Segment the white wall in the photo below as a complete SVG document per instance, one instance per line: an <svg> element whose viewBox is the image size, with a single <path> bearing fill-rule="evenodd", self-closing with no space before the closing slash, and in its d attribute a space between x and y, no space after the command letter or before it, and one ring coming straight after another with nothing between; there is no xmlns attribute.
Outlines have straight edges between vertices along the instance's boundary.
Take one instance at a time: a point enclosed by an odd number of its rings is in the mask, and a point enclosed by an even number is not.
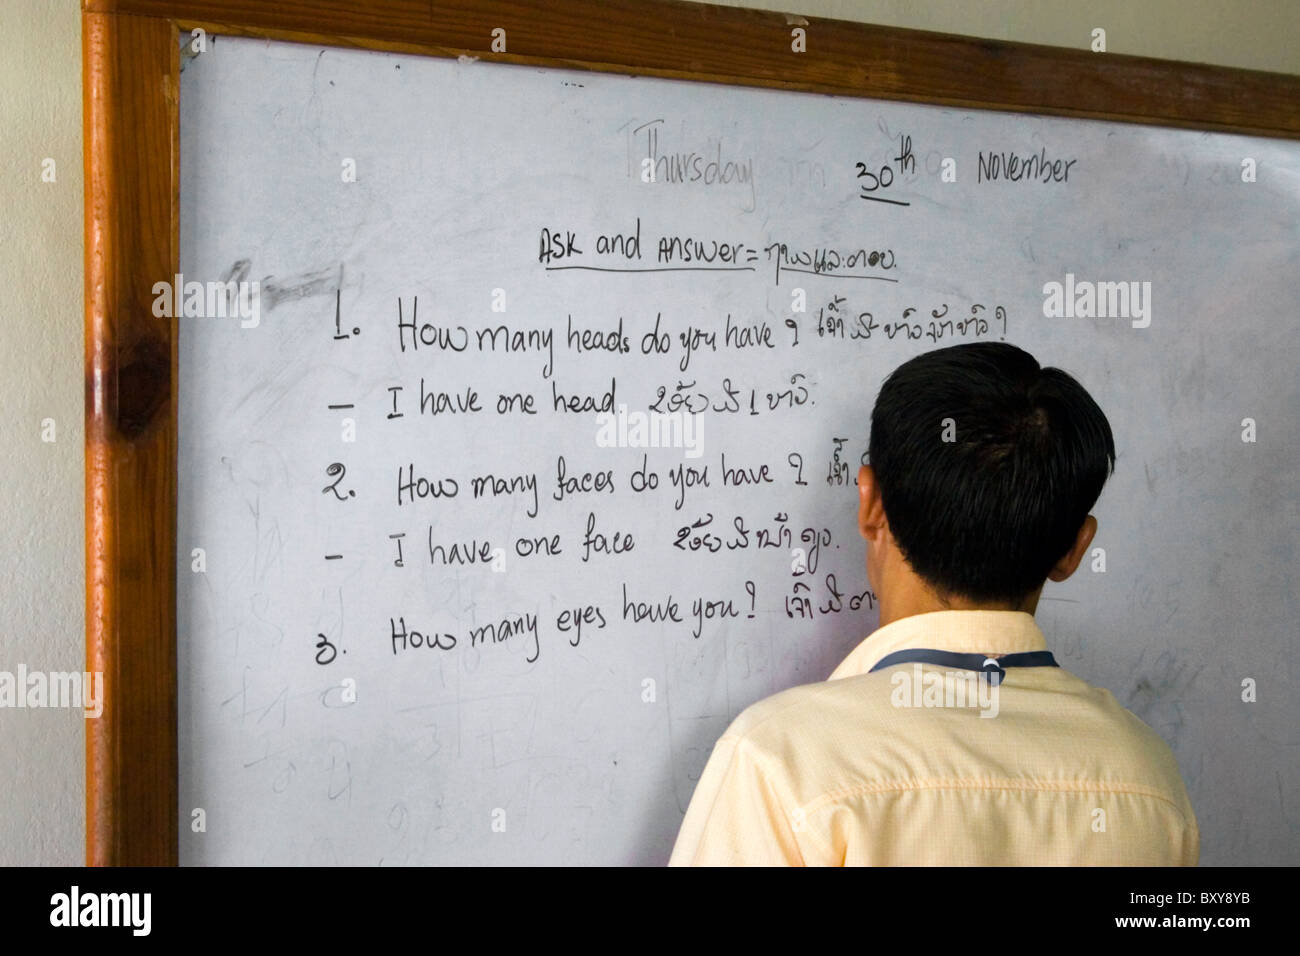
<svg viewBox="0 0 1300 956"><path fill-rule="evenodd" d="M0 671L15 672L21 663L31 670L81 671L84 666L84 611L82 181L80 18L77 0L0 2L0 410ZM78 710L0 710L0 864L76 864L84 857L83 718ZM53 158L56 182L41 182L42 159ZM41 442L41 422L54 419L56 441Z"/></svg>
<svg viewBox="0 0 1300 956"><path fill-rule="evenodd" d="M0 5L0 296L0 630L0 669L81 670L84 659L83 346L80 10L78 0L4 0ZM1105 27L1110 51L1300 74L1300 4L1282 0L1089 0L983 0L976 2L908 0L802 0L798 13L1084 49L1093 27ZM0 864L76 864L83 860L83 720L76 710L0 710ZM56 182L41 182L42 160L55 159ZM42 420L55 422L57 441L41 441ZM734 5L778 9L774 3L739 2Z"/></svg>
<svg viewBox="0 0 1300 956"><path fill-rule="evenodd" d="M729 6L792 11L808 17L824 17L1030 43L1087 49L1093 27L1106 29L1108 52L1288 73L1300 73L1300 4L1292 0L806 0L784 4L769 0L732 0Z"/></svg>

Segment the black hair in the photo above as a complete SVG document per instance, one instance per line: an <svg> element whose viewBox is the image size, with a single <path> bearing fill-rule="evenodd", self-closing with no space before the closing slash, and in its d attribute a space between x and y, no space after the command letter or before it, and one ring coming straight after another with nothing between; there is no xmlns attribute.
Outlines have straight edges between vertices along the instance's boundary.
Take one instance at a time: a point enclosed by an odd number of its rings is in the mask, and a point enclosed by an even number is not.
<svg viewBox="0 0 1300 956"><path fill-rule="evenodd" d="M1114 465L1115 449L1109 421L1085 389L1071 376L1058 368L1042 368L1032 355L1007 343L971 343L927 352L902 364L885 380L872 411L869 456L892 535L913 570L942 596L959 596L976 601L1017 603L1042 585L1055 563L1068 552Z"/></svg>

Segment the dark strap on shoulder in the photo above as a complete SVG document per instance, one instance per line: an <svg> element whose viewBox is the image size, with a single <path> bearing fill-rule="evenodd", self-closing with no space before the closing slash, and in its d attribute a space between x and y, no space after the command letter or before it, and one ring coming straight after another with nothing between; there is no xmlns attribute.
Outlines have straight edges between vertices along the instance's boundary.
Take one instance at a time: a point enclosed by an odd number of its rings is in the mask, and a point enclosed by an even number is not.
<svg viewBox="0 0 1300 956"><path fill-rule="evenodd" d="M995 683L1000 683L1007 667L1059 667L1052 653L1048 651L1014 653L995 658L984 654L952 652L923 648L902 650L888 655L881 659L869 672L873 672L900 664L913 662L934 664L954 669L974 671L991 679L996 675Z"/></svg>

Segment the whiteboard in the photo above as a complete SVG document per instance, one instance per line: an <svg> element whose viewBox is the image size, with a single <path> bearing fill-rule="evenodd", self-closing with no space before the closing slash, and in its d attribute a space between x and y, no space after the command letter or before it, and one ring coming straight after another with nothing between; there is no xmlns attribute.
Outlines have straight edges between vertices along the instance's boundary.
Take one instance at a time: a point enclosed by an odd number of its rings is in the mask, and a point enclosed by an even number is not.
<svg viewBox="0 0 1300 956"><path fill-rule="evenodd" d="M1010 341L1078 377L1111 419L1119 464L1096 509L1105 570L1091 557L1069 582L1048 585L1036 618L1064 667L1112 692L1174 747L1199 820L1205 864L1300 863L1300 698L1296 689L1297 389L1296 301L1300 301L1300 145L1253 138L225 38L186 63L181 80L181 283L246 282L248 317L175 297L180 327L178 569L181 860L188 864L663 864L714 740L744 707L785 688L822 679L878 623L853 514L871 404L886 373L920 351L967 341ZM1147 314L1046 316L1052 283L1139 282Z"/></svg>

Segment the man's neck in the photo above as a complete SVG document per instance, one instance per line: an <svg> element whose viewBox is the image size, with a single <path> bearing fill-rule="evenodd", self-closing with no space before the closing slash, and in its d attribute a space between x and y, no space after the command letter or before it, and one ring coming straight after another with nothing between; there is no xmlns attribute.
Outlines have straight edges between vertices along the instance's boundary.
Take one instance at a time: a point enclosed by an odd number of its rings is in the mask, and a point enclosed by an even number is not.
<svg viewBox="0 0 1300 956"><path fill-rule="evenodd" d="M940 595L917 577L902 586L890 589L890 593L880 595L880 627L910 616L938 611L953 610L984 610L1021 611L1034 615L1041 591L1041 587L1019 602L995 602L972 600L953 595Z"/></svg>

